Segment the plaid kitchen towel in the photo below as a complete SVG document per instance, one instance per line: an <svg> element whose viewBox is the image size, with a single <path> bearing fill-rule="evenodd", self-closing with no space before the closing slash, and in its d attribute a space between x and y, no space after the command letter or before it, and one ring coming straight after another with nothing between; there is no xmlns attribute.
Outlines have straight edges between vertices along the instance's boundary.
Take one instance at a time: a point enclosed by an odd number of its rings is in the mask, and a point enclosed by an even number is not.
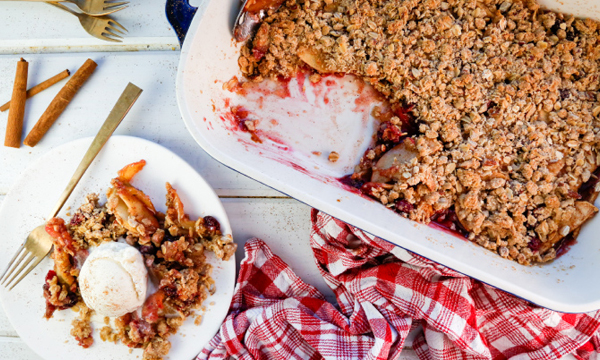
<svg viewBox="0 0 600 360"><path fill-rule="evenodd" d="M421 360L527 359L538 360L557 359L569 353L580 359L600 359L600 312L581 314L564 314L541 308L397 247L323 213L313 210L311 240L317 267L337 297L337 307L331 304L313 287L305 283L259 239L251 239L245 245L246 257L242 263L230 311L219 331L197 359L396 359L401 352L407 335L411 330L420 329L412 347Z"/></svg>

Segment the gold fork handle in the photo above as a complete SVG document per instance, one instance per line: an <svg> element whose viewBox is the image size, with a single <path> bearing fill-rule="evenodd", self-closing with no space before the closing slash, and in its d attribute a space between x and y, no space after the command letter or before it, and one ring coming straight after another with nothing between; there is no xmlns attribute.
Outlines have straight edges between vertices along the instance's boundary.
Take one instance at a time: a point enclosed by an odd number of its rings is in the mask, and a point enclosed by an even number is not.
<svg viewBox="0 0 600 360"><path fill-rule="evenodd" d="M72 14L79 17L80 14L72 10L68 7L58 2L54 1L44 1L48 4L56 7ZM41 0L23 0L26 1L43 1Z"/></svg>
<svg viewBox="0 0 600 360"><path fill-rule="evenodd" d="M55 217L71 194L89 166L133 105L143 90L131 83L129 83L110 113L94 139L64 191L61 195L57 204L48 219Z"/></svg>

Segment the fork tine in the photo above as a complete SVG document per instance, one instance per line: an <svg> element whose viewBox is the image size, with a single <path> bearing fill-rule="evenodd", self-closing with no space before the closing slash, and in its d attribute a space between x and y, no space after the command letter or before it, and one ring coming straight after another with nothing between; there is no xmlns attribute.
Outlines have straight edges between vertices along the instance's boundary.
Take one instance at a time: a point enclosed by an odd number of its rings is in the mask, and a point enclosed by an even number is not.
<svg viewBox="0 0 600 360"><path fill-rule="evenodd" d="M25 255L26 254L30 255L25 258L28 259L28 260L23 263L17 271L6 284L8 286L23 270L29 263L35 259L35 257L32 253L25 251Z"/></svg>
<svg viewBox="0 0 600 360"><path fill-rule="evenodd" d="M112 34L105 31L100 35L98 37L104 40L109 41L118 42L122 42L121 38L117 39L107 36Z"/></svg>
<svg viewBox="0 0 600 360"><path fill-rule="evenodd" d="M109 15L124 9L128 7L129 6L125 6L121 7L112 8L114 7L107 8L104 8L103 13L102 11L102 16L104 16Z"/></svg>
<svg viewBox="0 0 600 360"><path fill-rule="evenodd" d="M107 28L105 28L105 34L117 39L122 40L123 38L119 35L110 29L111 28L107 26Z"/></svg>
<svg viewBox="0 0 600 360"><path fill-rule="evenodd" d="M16 252L13 257L10 261L7 268L6 269L0 278L0 285L4 284L4 283L7 279L14 271L18 265L22 260L26 253L26 250L24 253L23 251L25 248L24 243ZM20 253L22 255L21 256L17 262L13 268L13 264L17 258Z"/></svg>
<svg viewBox="0 0 600 360"><path fill-rule="evenodd" d="M125 35L125 33L116 27L112 25L110 25L110 22L106 27L114 32Z"/></svg>
<svg viewBox="0 0 600 360"><path fill-rule="evenodd" d="M122 29L123 31L128 32L128 30L123 26L115 20L113 19L112 18L109 22L109 24L116 26Z"/></svg>
<svg viewBox="0 0 600 360"><path fill-rule="evenodd" d="M13 289L18 283L36 267L44 258L45 257L34 257L36 260L33 264L31 264L29 268L25 271L22 274L12 285L8 290L9 291Z"/></svg>

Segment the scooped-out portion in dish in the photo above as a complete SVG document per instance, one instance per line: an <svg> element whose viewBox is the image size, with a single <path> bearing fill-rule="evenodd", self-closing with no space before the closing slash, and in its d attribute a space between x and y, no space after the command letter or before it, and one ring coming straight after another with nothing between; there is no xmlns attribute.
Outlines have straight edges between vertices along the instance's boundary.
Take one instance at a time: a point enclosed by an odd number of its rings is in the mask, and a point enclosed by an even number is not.
<svg viewBox="0 0 600 360"><path fill-rule="evenodd" d="M401 215L422 223L437 222L505 258L528 264L552 261L567 240L576 238L582 225L599 211L593 204L599 192L596 171L600 162L598 147L600 140L600 27L598 22L541 9L536 1L502 0L288 0L278 7L266 7L265 15L253 35L242 47L238 63L243 74L251 81L292 77L300 71L311 71L310 81L318 83L325 74L352 74L373 85L391 104L390 109L373 108L373 116L379 120L374 146L367 150L347 182Z"/></svg>
<svg viewBox="0 0 600 360"><path fill-rule="evenodd" d="M176 333L186 318L196 316L196 324L202 317L194 311L200 309L204 300L216 291L216 285L211 277L212 265L207 262L205 251L212 251L218 259L226 262L235 252L236 246L231 236L222 234L219 222L211 216L191 220L185 212L179 196L170 184L166 182L166 214L158 212L149 197L130 183L135 175L145 166L145 160L125 166L112 181L105 204L100 204L98 194L89 194L67 224L62 218L53 218L47 223L46 230L53 238L54 246L51 257L54 261L54 269L48 272L43 289L46 306L45 318L50 319L55 311L71 308L79 311L79 319L74 320L71 333L84 349L93 345L91 315L104 316L104 326L99 329L102 341L120 342L131 348L144 348L143 359L161 359L168 354L171 347L168 337Z"/></svg>

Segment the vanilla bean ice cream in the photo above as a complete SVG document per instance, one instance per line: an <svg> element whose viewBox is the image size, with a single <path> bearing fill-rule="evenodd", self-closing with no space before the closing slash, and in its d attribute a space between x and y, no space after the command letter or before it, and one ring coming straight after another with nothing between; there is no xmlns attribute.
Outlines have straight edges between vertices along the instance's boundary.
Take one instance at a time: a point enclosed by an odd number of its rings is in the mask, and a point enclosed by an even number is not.
<svg viewBox="0 0 600 360"><path fill-rule="evenodd" d="M148 274L142 256L138 250L128 244L116 242L105 242L93 250L82 266L78 280L82 297L86 305L101 315L115 317L134 311L143 305L146 297Z"/></svg>

